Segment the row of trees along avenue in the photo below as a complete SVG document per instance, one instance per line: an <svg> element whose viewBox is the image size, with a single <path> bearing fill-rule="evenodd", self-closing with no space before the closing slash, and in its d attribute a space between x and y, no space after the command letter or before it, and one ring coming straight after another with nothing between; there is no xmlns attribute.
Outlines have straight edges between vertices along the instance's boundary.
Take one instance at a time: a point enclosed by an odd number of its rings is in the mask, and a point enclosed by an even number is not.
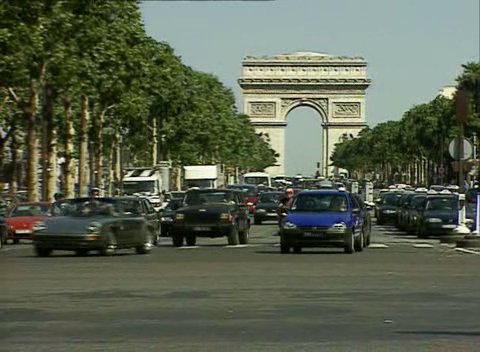
<svg viewBox="0 0 480 352"><path fill-rule="evenodd" d="M366 128L360 132L357 138L346 140L336 145L332 158L333 165L346 169L355 177L363 178L367 175L380 174L380 180L388 183L401 181L416 184L438 182L444 177L446 183L455 177L451 165L451 158L448 153L448 144L458 133L458 126L455 120L455 100L439 95L430 102L415 106L406 112L400 120L381 123L372 128ZM465 127L465 135L469 138L473 133L480 134L479 104L480 94L480 63L469 63L463 66L463 72L457 79L457 89L463 89L467 91L471 99L471 115Z"/></svg>
<svg viewBox="0 0 480 352"><path fill-rule="evenodd" d="M102 176L106 178L110 190L118 186L121 178L120 155L121 149L130 165L155 165L160 160L170 160L177 166L199 163L219 163L244 170L260 170L275 163L275 153L255 132L247 117L237 112L233 94L213 75L196 71L184 64L167 43L157 41L146 35L141 19L138 1L130 0L87 1L83 0L5 0L0 2L0 133L0 181L10 183L12 192L24 187L31 202L40 198L50 200L56 190L58 160L64 160L62 187L68 197L74 196L76 176L80 195L86 194L88 187L100 185Z"/></svg>

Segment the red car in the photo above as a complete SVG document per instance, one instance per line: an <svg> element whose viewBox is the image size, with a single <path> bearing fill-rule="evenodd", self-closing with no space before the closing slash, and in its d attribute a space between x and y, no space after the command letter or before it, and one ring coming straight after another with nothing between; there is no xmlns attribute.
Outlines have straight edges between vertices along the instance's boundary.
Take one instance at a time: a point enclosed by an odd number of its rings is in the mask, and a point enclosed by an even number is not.
<svg viewBox="0 0 480 352"><path fill-rule="evenodd" d="M45 217L50 216L51 203L46 202L37 202L33 203L21 203L14 206L9 212L6 219L7 231L7 240L11 238L14 244L18 244L20 239L32 239L33 229L34 225L42 221Z"/></svg>
<svg viewBox="0 0 480 352"><path fill-rule="evenodd" d="M253 214L254 212L258 197L258 189L256 185L244 184L234 184L232 185L227 185L226 188L229 189L236 189L240 190L244 192L244 196L247 203L248 210L250 214Z"/></svg>

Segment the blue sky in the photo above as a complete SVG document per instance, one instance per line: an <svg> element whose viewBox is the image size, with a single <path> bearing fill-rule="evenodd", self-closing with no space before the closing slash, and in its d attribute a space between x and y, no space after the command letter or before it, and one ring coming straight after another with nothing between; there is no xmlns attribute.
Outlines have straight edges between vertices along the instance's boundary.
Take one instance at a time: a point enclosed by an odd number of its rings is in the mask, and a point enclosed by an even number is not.
<svg viewBox="0 0 480 352"><path fill-rule="evenodd" d="M461 71L461 64L479 60L479 0L278 0L274 1L143 1L141 9L147 33L155 39L170 42L184 63L196 69L215 74L223 83L234 91L240 108L241 98L237 80L240 76L241 62L245 56L270 55L299 51L316 51L335 55L362 56L369 62L368 73L373 82L367 93L367 123L372 126L383 121L400 119L403 113L414 105L431 100L442 86L454 83L455 78ZM287 173L312 173L314 162L320 158L320 125L314 112L308 109L296 109L288 116L286 161Z"/></svg>

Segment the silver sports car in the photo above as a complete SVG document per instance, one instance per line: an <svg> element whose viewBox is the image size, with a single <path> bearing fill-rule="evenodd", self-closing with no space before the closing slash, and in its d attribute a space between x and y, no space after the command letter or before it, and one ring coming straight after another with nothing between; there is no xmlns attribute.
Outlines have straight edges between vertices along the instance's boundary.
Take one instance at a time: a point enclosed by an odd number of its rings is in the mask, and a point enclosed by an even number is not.
<svg viewBox="0 0 480 352"><path fill-rule="evenodd" d="M148 229L146 220L135 208L138 203L133 199L123 198L79 198L67 200L61 204L63 216L47 218L42 222L36 224L33 235L35 252L38 256L49 256L53 250L72 250L78 255L85 255L91 250L97 250L103 255L113 255L118 248L134 248L138 254L146 254L151 251L153 244L153 234Z"/></svg>

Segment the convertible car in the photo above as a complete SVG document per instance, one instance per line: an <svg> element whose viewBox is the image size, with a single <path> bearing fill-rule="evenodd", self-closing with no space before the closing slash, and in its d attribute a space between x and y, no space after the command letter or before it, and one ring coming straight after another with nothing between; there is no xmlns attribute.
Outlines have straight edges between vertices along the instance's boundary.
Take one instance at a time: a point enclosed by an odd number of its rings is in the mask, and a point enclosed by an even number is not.
<svg viewBox="0 0 480 352"><path fill-rule="evenodd" d="M37 256L49 256L53 250L72 250L78 255L85 255L92 250L97 250L103 255L113 255L117 249L126 248L134 248L138 254L147 254L152 250L154 234L148 228L147 220L140 213L133 210L137 205L136 198L80 198L68 200L62 205L64 216L46 218L43 222L35 224L34 231L34 246Z"/></svg>

